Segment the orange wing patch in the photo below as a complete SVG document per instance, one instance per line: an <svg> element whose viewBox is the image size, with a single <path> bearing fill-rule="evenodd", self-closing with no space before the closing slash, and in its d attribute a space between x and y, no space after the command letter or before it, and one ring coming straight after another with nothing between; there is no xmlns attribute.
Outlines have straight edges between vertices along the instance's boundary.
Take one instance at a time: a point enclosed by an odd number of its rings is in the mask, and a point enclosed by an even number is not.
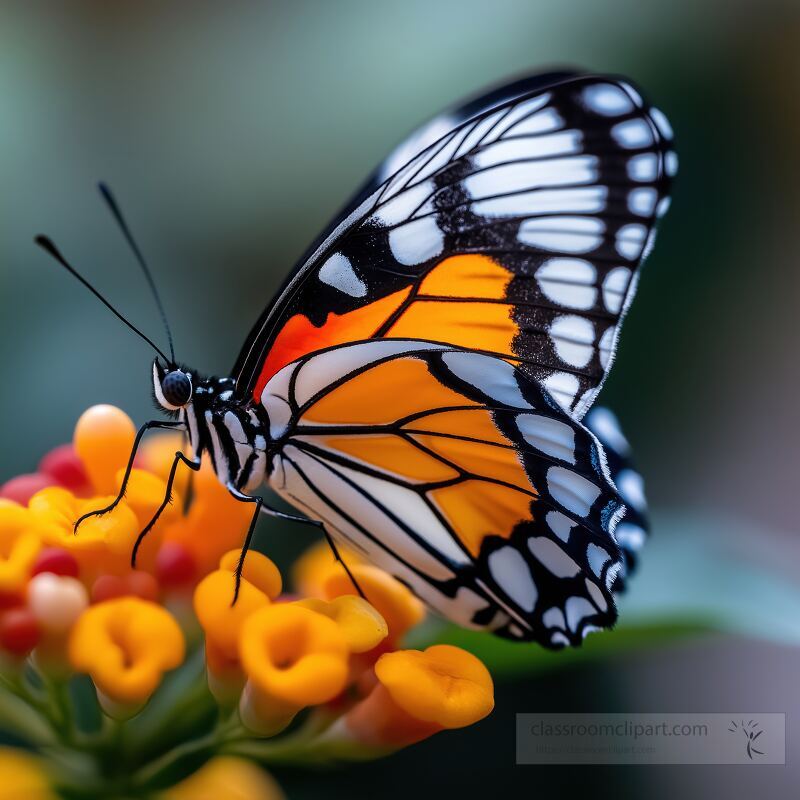
<svg viewBox="0 0 800 800"><path fill-rule="evenodd" d="M337 425L388 425L415 413L453 406L478 406L476 402L469 400L459 393L444 386L431 375L426 364L420 360L412 358L402 358L377 365L366 371L354 376L332 391L320 398L306 413L301 420L302 424Z"/></svg>
<svg viewBox="0 0 800 800"><path fill-rule="evenodd" d="M315 327L303 313L292 316L276 336L265 361L254 390L254 398L258 400L269 378L289 363L316 350L375 337L421 339L443 342L466 348L495 352L501 355L513 355L511 343L520 330L510 316L511 306L505 302L507 287L513 275L486 255L461 255L445 259L427 273L422 279L414 296L411 286L341 315L330 313L321 327ZM383 330L389 320L406 304L400 316L387 330Z"/></svg>
<svg viewBox="0 0 800 800"><path fill-rule="evenodd" d="M420 338L449 343L466 348L492 351L504 355L512 355L511 344L519 329L510 314L510 306L503 302L485 302L490 300L503 301L512 276L507 270L484 255L466 255L447 258L429 272L421 282L417 296L386 334L386 338Z"/></svg>
<svg viewBox="0 0 800 800"><path fill-rule="evenodd" d="M401 305L412 289L407 288L345 314L330 313L324 325L316 328L303 313L292 316L279 332L268 353L254 390L254 398L258 400L268 380L284 366L309 353L331 346L370 338Z"/></svg>
<svg viewBox="0 0 800 800"><path fill-rule="evenodd" d="M530 504L533 498L512 488L480 480L471 480L437 489L429 494L444 515L453 530L457 531L463 544L473 556L478 556L484 538L491 535L509 538L516 525L521 521L532 518Z"/></svg>
<svg viewBox="0 0 800 800"><path fill-rule="evenodd" d="M510 484L530 493L536 493L524 470L515 451L484 442L448 438L440 436L415 434L413 438L425 447L458 466L469 474L491 478Z"/></svg>
<svg viewBox="0 0 800 800"><path fill-rule="evenodd" d="M503 299L506 295L506 290L512 277L508 271L488 257L481 255L462 255L445 259L427 274L420 284L419 294L431 296L470 298Z"/></svg>
<svg viewBox="0 0 800 800"><path fill-rule="evenodd" d="M422 425L419 421L412 421L403 426L408 431L422 431L476 439L508 447L512 446L508 439L499 431L490 414L482 408L445 411L431 414L426 416Z"/></svg>
<svg viewBox="0 0 800 800"><path fill-rule="evenodd" d="M451 480L458 477L458 472L433 456L427 454L411 443L394 434L363 434L352 436L332 436L322 438L322 443L327 449L344 453L376 468L413 482L427 483Z"/></svg>

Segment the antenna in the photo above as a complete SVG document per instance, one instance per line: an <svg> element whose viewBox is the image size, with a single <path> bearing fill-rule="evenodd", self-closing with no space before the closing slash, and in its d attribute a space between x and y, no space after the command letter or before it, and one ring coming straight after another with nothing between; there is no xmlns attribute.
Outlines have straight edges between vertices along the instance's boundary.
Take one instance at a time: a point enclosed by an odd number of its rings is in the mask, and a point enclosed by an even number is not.
<svg viewBox="0 0 800 800"><path fill-rule="evenodd" d="M60 264L95 296L121 321L130 329L146 342L169 364L174 364L174 359L168 359L161 349L148 337L123 316L111 303L74 268L69 264L54 244L47 236L39 235L33 241Z"/></svg>
<svg viewBox="0 0 800 800"><path fill-rule="evenodd" d="M171 332L163 305L150 270L124 218L117 202L110 189L104 182L100 182L98 186L99 190L135 256L138 263L148 283L161 316L168 340L171 357L168 362L173 365L175 362L173 341Z"/></svg>

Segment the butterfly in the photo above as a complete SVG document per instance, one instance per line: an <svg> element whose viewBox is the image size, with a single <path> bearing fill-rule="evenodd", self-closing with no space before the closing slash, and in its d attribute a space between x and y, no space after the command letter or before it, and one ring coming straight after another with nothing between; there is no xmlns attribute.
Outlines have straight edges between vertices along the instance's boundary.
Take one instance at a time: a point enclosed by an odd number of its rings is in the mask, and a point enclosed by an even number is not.
<svg viewBox="0 0 800 800"><path fill-rule="evenodd" d="M338 558L340 544L395 576L436 612L460 625L554 648L580 644L588 632L609 627L617 620L615 600L648 532L641 480L630 464L629 447L612 412L592 406L612 363L621 323L635 292L639 267L653 247L655 224L668 208L668 188L678 166L668 120L627 79L563 72L525 77L437 116L396 146L343 211L305 254L251 331L229 377L205 377L176 361L168 326L169 357L103 299L110 309L157 350L151 373L156 401L174 419L151 421L140 429L117 501L123 497L138 442L150 428L177 427L187 434L193 456L175 455L165 504L179 465L196 470L205 457L233 496L255 508L242 553L243 560L260 513L311 522L322 529ZM272 508L255 492L264 483L306 516L297 518ZM147 267L109 190L102 188L109 205L158 298ZM44 236L38 242L99 296Z"/></svg>

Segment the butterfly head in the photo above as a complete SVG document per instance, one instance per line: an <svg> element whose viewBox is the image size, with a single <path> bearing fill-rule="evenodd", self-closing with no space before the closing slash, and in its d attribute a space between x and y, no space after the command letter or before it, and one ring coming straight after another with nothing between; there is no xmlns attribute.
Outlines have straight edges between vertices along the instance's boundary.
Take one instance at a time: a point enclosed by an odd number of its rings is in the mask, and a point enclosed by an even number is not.
<svg viewBox="0 0 800 800"><path fill-rule="evenodd" d="M176 413L189 404L193 394L193 384L191 372L175 365L164 365L158 357L153 362L153 389L156 402L164 410L171 413Z"/></svg>

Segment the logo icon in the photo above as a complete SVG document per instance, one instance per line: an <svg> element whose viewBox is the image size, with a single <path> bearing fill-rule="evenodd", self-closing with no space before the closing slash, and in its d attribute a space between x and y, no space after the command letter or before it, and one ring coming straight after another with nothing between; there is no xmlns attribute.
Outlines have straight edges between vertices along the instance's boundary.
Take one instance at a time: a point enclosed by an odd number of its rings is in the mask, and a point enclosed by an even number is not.
<svg viewBox="0 0 800 800"><path fill-rule="evenodd" d="M761 735L763 731L755 721L752 719L746 723L742 719L738 724L735 720L731 720L728 730L734 733L740 733L745 737L746 743L746 752L751 761L754 755L764 755L764 752L756 748L756 741Z"/></svg>

